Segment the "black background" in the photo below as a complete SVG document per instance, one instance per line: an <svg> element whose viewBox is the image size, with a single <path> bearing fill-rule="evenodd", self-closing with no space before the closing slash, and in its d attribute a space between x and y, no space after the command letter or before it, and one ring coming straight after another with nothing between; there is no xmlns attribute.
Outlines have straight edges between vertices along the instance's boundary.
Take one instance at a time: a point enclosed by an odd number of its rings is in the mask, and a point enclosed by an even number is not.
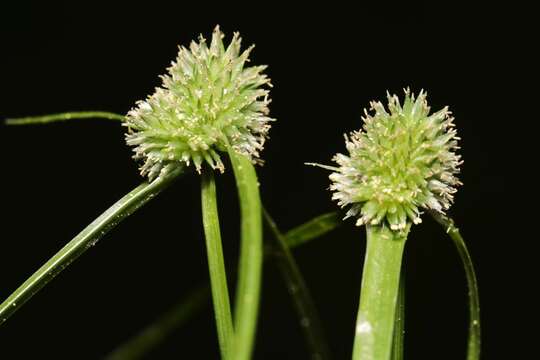
<svg viewBox="0 0 540 360"><path fill-rule="evenodd" d="M401 95L403 87L428 90L428 100L434 111L448 104L455 115L465 161L461 177L464 183L450 212L462 230L477 266L482 300L485 360L498 358L513 345L506 327L514 321L506 308L505 291L518 284L508 283L499 261L504 254L506 177L501 165L508 163L507 148L517 141L509 134L501 147L502 88L513 67L509 14L500 19L489 6L476 9L464 6L408 2L400 7L387 3L343 6L337 3L280 5L266 1L227 4L171 2L119 3L99 4L73 1L68 3L26 2L2 6L0 68L0 118L43 114L74 110L102 110L124 113L161 83L158 78L176 55L177 45L186 43L219 24L227 35L240 30L245 44L257 43L251 62L270 65L268 72L273 82L271 114L276 119L264 155L267 164L259 170L263 201L282 229L288 229L321 213L337 209L329 197L327 172L303 165L304 161L328 163L333 154L344 150L342 134L361 127L360 116L370 100L384 99L386 90ZM193 175L184 177L155 200L121 224L0 327L0 358L5 359L43 359L99 359L208 278L200 214L199 179ZM32 127L0 127L3 181L0 277L0 298L5 298L36 269L100 213L141 181L119 125L103 119ZM408 359L465 359L467 311L465 278L456 251L440 227L428 219L412 229L405 255L407 290L406 355ZM365 239L363 230L348 220L344 227L294 252L311 288L336 359L350 357ZM255 359L307 359L300 328L276 267L266 266ZM148 359L211 359L219 357L211 308L171 335ZM232 175L219 176L221 221L229 269L235 266L238 226L237 200Z"/></svg>

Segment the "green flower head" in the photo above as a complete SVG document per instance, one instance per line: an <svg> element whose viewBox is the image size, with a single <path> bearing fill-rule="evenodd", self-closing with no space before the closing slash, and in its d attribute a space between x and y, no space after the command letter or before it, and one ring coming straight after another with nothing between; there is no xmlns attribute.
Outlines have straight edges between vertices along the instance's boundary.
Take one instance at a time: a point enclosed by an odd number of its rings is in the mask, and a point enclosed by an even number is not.
<svg viewBox="0 0 540 360"><path fill-rule="evenodd" d="M269 91L265 87L271 86L269 78L262 73L266 66L246 66L253 45L241 53L241 39L236 32L227 48L222 41L224 36L217 26L213 33L210 45L201 35L198 42L192 42L189 49L180 46L177 58L168 69L168 74L162 76L162 87L156 88L155 92L144 101L139 101L136 107L128 113L124 125L128 128L126 136L127 144L134 147L134 158L142 161L141 175L146 176L151 180L158 175L165 167L194 165L199 173L203 163L207 163L210 167L224 171L224 166L219 154L230 145L236 151L247 156L257 163L268 133L272 119L268 117Z"/></svg>
<svg viewBox="0 0 540 360"><path fill-rule="evenodd" d="M362 129L345 136L346 145L349 155L337 154L333 159L340 166L331 168L334 172L329 176L332 182L330 189L341 207L350 206L346 217L358 216L357 225L370 224L386 224L393 230L404 230L408 222L420 223L420 208L443 212L450 207L457 186L461 184L456 177L461 163L460 156L454 152L458 149L456 132L451 114L446 107L432 115L426 101L426 93L422 91L417 98L405 89L405 99L402 106L397 96L388 94L388 105L386 109L381 102L371 102L370 113L365 109L364 125Z"/></svg>

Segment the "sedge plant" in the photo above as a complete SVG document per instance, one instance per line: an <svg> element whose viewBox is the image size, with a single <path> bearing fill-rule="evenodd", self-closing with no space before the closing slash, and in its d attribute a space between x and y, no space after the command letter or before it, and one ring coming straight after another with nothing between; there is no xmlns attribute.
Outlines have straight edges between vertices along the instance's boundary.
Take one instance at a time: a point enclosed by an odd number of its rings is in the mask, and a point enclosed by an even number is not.
<svg viewBox="0 0 540 360"><path fill-rule="evenodd" d="M162 78L162 86L125 115L96 111L59 114L7 120L7 124L20 125L95 118L121 121L126 128L126 143L132 147L145 181L106 211L49 260L0 305L0 324L68 265L98 241L102 236L192 168L201 176L202 219L206 242L211 294L221 355L223 359L249 359L252 353L256 329L263 259L262 220L266 221L273 238L266 250L277 262L289 289L303 329L312 359L328 359L330 355L315 306L290 250L338 226L337 213L326 214L283 234L268 213L262 211L257 176L253 165L261 162L260 157L272 120L268 115L270 80L263 73L265 66L245 66L252 48L241 51L241 38L235 33L228 46L224 45L222 32L216 26L209 45L202 36L187 48L181 46L177 58ZM445 213L453 201L454 188L461 184L456 177L461 161L456 152L458 140L448 108L431 114L423 91L417 98L407 90L403 106L396 96L389 96L387 109L379 101L371 104L372 114L366 112L364 129L345 137L348 155L338 154L333 158L339 166L320 166L332 170L330 188L341 207L349 207L346 217L356 217L356 225L365 225L368 238L352 359L403 359L404 280L400 272L403 251L411 225L421 223L421 209L425 209L446 229L457 248L465 268L469 289L470 320L468 360L478 360L480 349L480 321L476 279L469 253L459 231ZM237 288L233 308L230 300L222 248L215 180L215 172L223 173L226 169L222 154L227 154L236 180L241 212L241 238ZM156 344L172 329L200 309L208 294L207 288L203 286L140 335L111 354L112 358L135 358Z"/></svg>
<svg viewBox="0 0 540 360"><path fill-rule="evenodd" d="M7 124L18 125L100 117L112 120L121 120L126 128L126 143L134 149L134 158L141 163L140 173L147 180L116 203L87 227L39 269L0 305L0 322L4 322L31 297L74 260L92 246L108 231L159 193L192 167L201 175L201 191L202 213L217 331L222 358L243 360L251 357L255 335L261 284L263 248L262 239L262 214L257 176L253 165L262 162L259 158L272 121L268 114L270 80L263 72L266 66L246 66L253 46L242 52L240 35L236 32L227 47L223 44L223 33L216 26L209 45L201 35L198 41L193 41L188 48L180 47L177 58L162 77L162 86L145 100L140 102L125 116L103 112L90 112L48 115L43 117L8 120ZM228 156L236 180L241 212L241 239L237 288L233 313L231 308L222 250L214 172L224 173L225 165L221 158L223 153Z"/></svg>
<svg viewBox="0 0 540 360"><path fill-rule="evenodd" d="M332 158L338 166L317 165L332 171L330 189L339 206L349 208L345 218L354 217L357 226L365 226L367 240L352 356L353 360L388 360L400 351L393 350L396 322L402 326L399 320L402 306L397 307L398 319L396 319L396 308L398 301L403 253L407 238L412 225L421 223L421 211L426 210L442 217L453 202L456 187L462 184L457 177L462 157L456 153L458 139L450 111L446 107L439 111L431 113L423 90L417 97L406 89L403 104L396 95L388 95L388 103L386 107L381 102L375 101L371 103L370 111L365 110L363 129L344 136L348 154L339 153Z"/></svg>

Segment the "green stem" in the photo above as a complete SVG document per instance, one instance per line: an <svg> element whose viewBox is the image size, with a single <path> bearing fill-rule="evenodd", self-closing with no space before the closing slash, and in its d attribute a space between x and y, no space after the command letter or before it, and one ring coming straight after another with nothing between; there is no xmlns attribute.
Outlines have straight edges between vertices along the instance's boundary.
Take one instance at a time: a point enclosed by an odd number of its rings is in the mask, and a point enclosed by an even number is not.
<svg viewBox="0 0 540 360"><path fill-rule="evenodd" d="M233 148L229 146L228 150L237 184L241 213L241 240L235 306L234 322L235 336L232 356L234 360L250 360L254 346L261 286L263 251L262 242L262 219L259 186L255 170L249 159L243 155L236 153Z"/></svg>
<svg viewBox="0 0 540 360"><path fill-rule="evenodd" d="M453 241L463 264L466 276L468 287L469 309L469 332L467 356L467 360L477 360L480 358L481 346L481 332L479 295L476 275L472 260L466 244L458 229L454 224L453 220L446 216L435 212L429 212L437 222L442 225Z"/></svg>
<svg viewBox="0 0 540 360"><path fill-rule="evenodd" d="M205 291L199 296L200 289L193 290L188 294L186 299L177 304L174 308L170 310L135 336L129 339L116 350L112 352L106 360L135 360L143 358L147 353L161 343L175 329L180 326L203 309L209 302L210 291L209 290L209 285L204 286ZM291 248L304 244L333 230L343 224L337 212L332 212L317 217L299 226L292 229L285 234L285 243ZM290 239L289 234L295 234Z"/></svg>
<svg viewBox="0 0 540 360"><path fill-rule="evenodd" d="M209 292L208 286L203 286L194 290L188 294L187 298L163 314L150 325L141 331L117 348L104 358L106 360L136 360L141 359L154 348L174 330L185 323L196 313L202 310L208 302Z"/></svg>
<svg viewBox="0 0 540 360"><path fill-rule="evenodd" d="M366 229L367 233L367 246L362 278L359 309L357 319L352 360L389 360L392 350L392 344L402 258L404 248L409 227L403 232L393 231L384 226L377 226L367 225Z"/></svg>
<svg viewBox="0 0 540 360"><path fill-rule="evenodd" d="M402 269L400 277L399 284L398 297L396 307L396 315L394 329L393 345L392 354L392 360L404 360L404 334L405 312L405 283L404 274Z"/></svg>
<svg viewBox="0 0 540 360"><path fill-rule="evenodd" d="M181 170L171 170L150 183L143 183L122 198L89 225L41 267L5 300L0 306L0 324L4 322L28 300L71 263L92 246L109 231L125 218L130 215L168 186L179 174Z"/></svg>
<svg viewBox="0 0 540 360"><path fill-rule="evenodd" d="M216 189L214 176L211 169L205 168L202 174L201 189L201 198L203 223L206 241L207 254L214 311L221 355L224 360L229 357L230 348L234 334L225 267L221 238L216 196Z"/></svg>
<svg viewBox="0 0 540 360"><path fill-rule="evenodd" d="M294 258L287 244L286 238L279 230L276 224L266 210L262 209L266 221L273 235L274 241L271 246L273 253L283 277L286 283L299 318L301 327L309 349L311 359L317 359L322 360L331 358L329 348L323 330L319 315L309 290Z"/></svg>
<svg viewBox="0 0 540 360"><path fill-rule="evenodd" d="M38 116L27 117L6 119L5 122L8 125L21 125L40 124L44 124L54 122L71 120L78 119L82 119L99 118L111 120L118 120L123 121L125 117L124 115L117 114L109 112L97 111L87 111L85 112L71 112Z"/></svg>

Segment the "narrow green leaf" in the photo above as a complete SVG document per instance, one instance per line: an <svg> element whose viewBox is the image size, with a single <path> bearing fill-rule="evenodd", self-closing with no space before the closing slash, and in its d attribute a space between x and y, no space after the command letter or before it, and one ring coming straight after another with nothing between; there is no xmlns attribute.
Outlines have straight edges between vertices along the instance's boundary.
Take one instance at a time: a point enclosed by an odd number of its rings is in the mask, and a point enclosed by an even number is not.
<svg viewBox="0 0 540 360"><path fill-rule="evenodd" d="M273 235L274 241L270 242L273 258L277 263L288 289L297 313L302 330L307 343L310 355L309 359L316 359L323 360L331 358L329 349L320 319L319 315L309 290L294 258L287 244L286 237L279 230L276 224L266 210L263 209L264 218ZM307 235L311 233L303 231Z"/></svg>
<svg viewBox="0 0 540 360"><path fill-rule="evenodd" d="M366 225L367 237L367 246L363 269L358 316L356 326L352 360L389 360L392 352L395 318L402 258L408 232L409 226L402 232L393 231L386 227L375 225Z"/></svg>
<svg viewBox="0 0 540 360"><path fill-rule="evenodd" d="M399 282L398 298L397 299L395 320L394 329L393 343L392 356L392 360L404 360L404 334L405 312L405 282L403 269L402 269Z"/></svg>
<svg viewBox="0 0 540 360"><path fill-rule="evenodd" d="M480 359L481 347L481 338L480 307L478 285L473 263L466 244L458 229L454 224L452 219L439 213L433 212L429 212L438 223L442 225L454 243L458 252L464 267L468 287L469 309L469 332L468 339L467 360L476 360Z"/></svg>
<svg viewBox="0 0 540 360"><path fill-rule="evenodd" d="M206 241L207 254L214 311L219 342L222 359L228 358L234 335L230 303L222 245L218 212L215 181L212 169L206 167L202 173L201 190L201 199L203 224Z"/></svg>
<svg viewBox="0 0 540 360"><path fill-rule="evenodd" d="M297 227L288 231L285 235L288 248L293 248L304 243L321 236L333 230L342 224L343 222L339 213L337 212L331 212L316 217L313 219Z"/></svg>
<svg viewBox="0 0 540 360"><path fill-rule="evenodd" d="M208 286L205 285L190 292L185 299L163 314L150 325L129 339L105 357L105 360L136 360L141 359L149 352L160 344L168 335L188 321L196 313L200 312L209 302L210 291Z"/></svg>
<svg viewBox="0 0 540 360"><path fill-rule="evenodd" d="M249 159L243 155L237 153L230 146L228 150L236 180L241 211L241 237L238 278L235 303L234 324L235 334L233 348L234 360L250 360L253 349L256 331L261 285L263 253L262 238L262 216L258 182L255 170Z"/></svg>
<svg viewBox="0 0 540 360"><path fill-rule="evenodd" d="M6 119L5 122L8 125L23 125L44 124L54 122L73 120L84 119L95 119L99 118L103 119L119 121L123 121L125 117L124 115L117 114L109 112L97 111L88 111L84 112L71 112L38 116L27 117Z"/></svg>
<svg viewBox="0 0 540 360"><path fill-rule="evenodd" d="M63 270L107 233L125 218L130 215L168 186L180 174L180 170L171 170L150 183L143 183L122 198L89 225L49 260L8 297L0 306L0 324L4 322L28 300Z"/></svg>

